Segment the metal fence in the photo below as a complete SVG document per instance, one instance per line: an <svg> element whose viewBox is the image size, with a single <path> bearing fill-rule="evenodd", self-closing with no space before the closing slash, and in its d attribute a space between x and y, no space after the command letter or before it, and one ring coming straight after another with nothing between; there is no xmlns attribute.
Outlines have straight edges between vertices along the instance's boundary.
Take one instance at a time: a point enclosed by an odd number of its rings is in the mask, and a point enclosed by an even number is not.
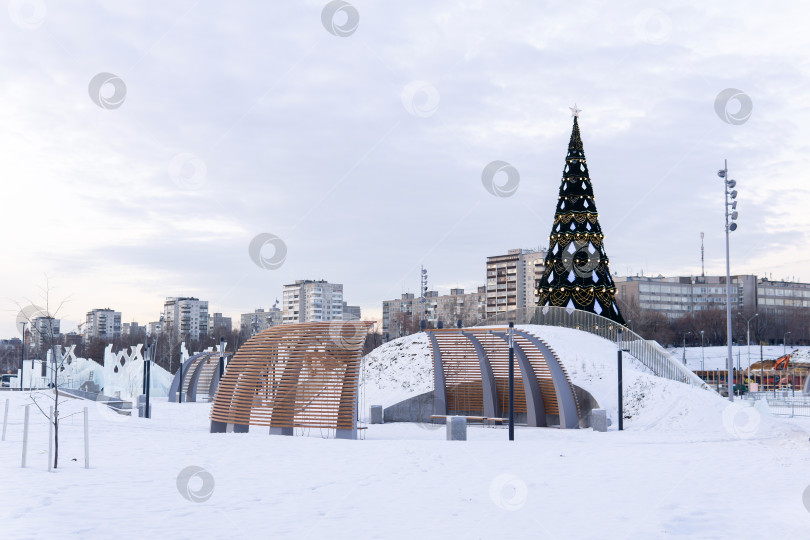
<svg viewBox="0 0 810 540"><path fill-rule="evenodd" d="M569 308L546 306L545 307L525 308L500 313L481 322L477 326L503 325L512 322L516 324L533 324L562 327L585 331L615 342L617 341L619 328L622 332L622 348L658 376L708 389L705 382L670 354L656 341L646 340L628 328L597 314Z"/></svg>
<svg viewBox="0 0 810 540"><path fill-rule="evenodd" d="M789 390L775 390L777 391L757 392L749 392L743 397L747 400L764 400L768 403L768 408L771 414L780 416L793 417L797 416L806 417L810 417L810 396L802 393Z"/></svg>

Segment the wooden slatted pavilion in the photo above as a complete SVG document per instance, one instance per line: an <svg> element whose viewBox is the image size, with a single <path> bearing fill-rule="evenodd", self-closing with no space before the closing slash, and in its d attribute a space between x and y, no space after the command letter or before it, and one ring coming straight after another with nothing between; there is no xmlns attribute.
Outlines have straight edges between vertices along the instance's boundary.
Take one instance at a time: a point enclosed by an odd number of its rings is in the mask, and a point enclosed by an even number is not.
<svg viewBox="0 0 810 540"><path fill-rule="evenodd" d="M247 432L250 426L268 426L271 434L294 435L294 428L312 428L334 430L337 438L356 438L356 407L361 353L367 332L373 323L369 321L332 321L328 322L294 324L271 327L246 341L231 360L217 390L211 412L211 432Z"/></svg>
<svg viewBox="0 0 810 540"><path fill-rule="evenodd" d="M477 327L473 328L427 330L434 367L434 414L440 416L457 414L466 416L499 417L508 415L508 327ZM516 328L514 334L515 362L515 414L530 426L547 426L546 415L559 418L560 428L578 428L580 411L574 388L560 360L546 343L531 333Z"/></svg>

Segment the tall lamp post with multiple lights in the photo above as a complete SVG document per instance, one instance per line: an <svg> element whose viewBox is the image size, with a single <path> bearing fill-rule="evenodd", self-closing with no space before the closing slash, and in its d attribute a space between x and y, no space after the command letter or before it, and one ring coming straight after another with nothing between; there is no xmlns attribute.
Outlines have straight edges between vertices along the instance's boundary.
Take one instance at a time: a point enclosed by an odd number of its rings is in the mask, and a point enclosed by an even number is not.
<svg viewBox="0 0 810 540"><path fill-rule="evenodd" d="M760 314L756 313L755 315L747 319L747 346L748 362L747 377L750 381L750 368L751 364L750 349L750 322Z"/></svg>
<svg viewBox="0 0 810 540"><path fill-rule="evenodd" d="M728 173L727 160L724 160L724 168L718 171L717 174L724 182L724 198L725 228L726 254L726 294L727 328L727 345L728 353L727 364L728 376L727 380L729 401L733 402L734 398L733 388L734 384L733 375L732 328L731 311L730 255L729 244L729 233L734 231L737 227L736 220L738 216L736 209L737 204L736 200L737 194L737 190L732 189L736 186L736 181L728 178Z"/></svg>

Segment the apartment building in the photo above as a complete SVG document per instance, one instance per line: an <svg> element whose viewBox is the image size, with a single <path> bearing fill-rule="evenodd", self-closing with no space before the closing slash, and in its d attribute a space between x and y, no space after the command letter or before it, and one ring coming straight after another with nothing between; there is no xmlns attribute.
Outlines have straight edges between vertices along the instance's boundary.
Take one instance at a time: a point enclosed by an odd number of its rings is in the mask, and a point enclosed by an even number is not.
<svg viewBox="0 0 810 540"><path fill-rule="evenodd" d="M284 285L282 301L282 323L287 324L305 322L315 322L337 320L342 320L343 309L343 284L330 283L324 280L296 280L294 284Z"/></svg>
<svg viewBox="0 0 810 540"><path fill-rule="evenodd" d="M349 306L344 300L343 305L343 320L361 320L361 310L360 306Z"/></svg>
<svg viewBox="0 0 810 540"><path fill-rule="evenodd" d="M209 314L208 325L208 334L213 335L221 329L227 332L232 332L232 318L223 316L222 313L215 313L210 315Z"/></svg>
<svg viewBox="0 0 810 540"><path fill-rule="evenodd" d="M168 297L164 304L162 330L171 332L174 339L187 340L198 340L208 334L208 302L191 297Z"/></svg>
<svg viewBox="0 0 810 540"><path fill-rule="evenodd" d="M121 313L108 308L102 309L93 309L86 314L83 336L84 341L88 342L92 339L110 340L120 337L122 332Z"/></svg>
<svg viewBox="0 0 810 540"><path fill-rule="evenodd" d="M256 308L253 312L241 314L240 319L240 329L245 335L250 336L274 326L282 324L282 310L275 306L266 311L261 308Z"/></svg>
<svg viewBox="0 0 810 540"><path fill-rule="evenodd" d="M424 319L429 327L436 328L440 326L448 327L456 326L458 319L462 320L463 325L470 326L478 323L485 316L486 294L486 286L479 286L476 292L466 294L463 288L452 288L449 295L439 295L438 291L427 291L424 304ZM419 324L422 319L423 307L421 297L417 297L412 293L403 293L399 299L384 301L382 307L382 332L392 339L409 334L419 329Z"/></svg>
<svg viewBox="0 0 810 540"><path fill-rule="evenodd" d="M544 262L547 250L510 249L507 254L487 257L486 268L487 281L486 290L486 317L494 316L500 313L521 308L537 306L537 282L542 276L544 269Z"/></svg>

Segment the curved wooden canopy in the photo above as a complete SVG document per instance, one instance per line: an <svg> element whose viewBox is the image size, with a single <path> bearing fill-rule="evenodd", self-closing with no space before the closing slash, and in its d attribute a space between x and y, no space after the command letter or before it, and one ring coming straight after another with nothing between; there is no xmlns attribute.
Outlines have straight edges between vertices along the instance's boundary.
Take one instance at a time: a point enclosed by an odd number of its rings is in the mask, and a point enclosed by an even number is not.
<svg viewBox="0 0 810 540"><path fill-rule="evenodd" d="M434 414L442 416L452 414L490 417L500 417L508 414L508 327L477 327L473 328L427 330L434 367L434 383L435 395ZM546 414L558 418L562 428L577 428L579 420L579 407L573 386L560 360L544 341L529 332L514 328L515 367L514 380L515 413L525 413L527 424L531 426L547 426Z"/></svg>
<svg viewBox="0 0 810 540"><path fill-rule="evenodd" d="M369 321L333 321L329 322L292 324L272 327L254 336L243 344L231 360L217 389L211 414L211 432L225 432L231 425L234 431L247 431L249 426L269 426L271 433L292 435L295 427L335 429L338 438L356 438L356 403L361 353L367 332L373 323Z"/></svg>

